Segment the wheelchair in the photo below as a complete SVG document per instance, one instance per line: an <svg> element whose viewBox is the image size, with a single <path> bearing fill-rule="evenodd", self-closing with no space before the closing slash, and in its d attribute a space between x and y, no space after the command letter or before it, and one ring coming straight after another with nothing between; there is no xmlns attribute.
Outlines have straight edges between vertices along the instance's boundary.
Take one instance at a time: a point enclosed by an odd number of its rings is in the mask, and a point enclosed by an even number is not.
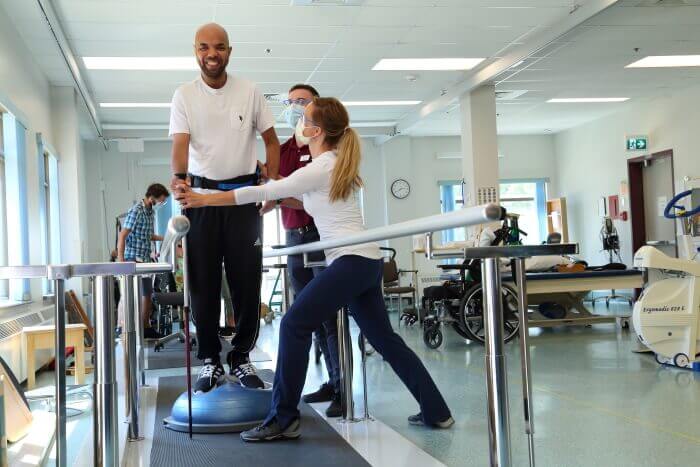
<svg viewBox="0 0 700 467"><path fill-rule="evenodd" d="M174 275L170 272L155 275L153 286L152 302L154 307L154 312L151 317L152 325L159 333L165 336L157 341L154 346L154 351L159 353L169 341L177 340L181 343L185 343L185 335L182 329L182 323L179 312L184 304L184 299L183 292L177 291L177 287ZM174 321L180 321L180 330L173 332L173 326ZM196 345L196 338L192 337L190 339L191 348ZM192 319L194 324L195 319L192 313Z"/></svg>
<svg viewBox="0 0 700 467"><path fill-rule="evenodd" d="M459 274L455 279L446 281L442 285L424 288L422 311L423 340L428 348L437 349L443 344L443 325L450 325L462 338L482 344L485 340L485 330L483 314L484 300L481 279L481 260L468 260L460 264L444 264L437 266L445 272L455 271ZM518 300L517 291L509 285L501 284L501 292L505 342L509 342L519 334ZM528 235L518 228L517 215L508 215L499 229L495 231L492 246L503 244L521 244L520 235Z"/></svg>

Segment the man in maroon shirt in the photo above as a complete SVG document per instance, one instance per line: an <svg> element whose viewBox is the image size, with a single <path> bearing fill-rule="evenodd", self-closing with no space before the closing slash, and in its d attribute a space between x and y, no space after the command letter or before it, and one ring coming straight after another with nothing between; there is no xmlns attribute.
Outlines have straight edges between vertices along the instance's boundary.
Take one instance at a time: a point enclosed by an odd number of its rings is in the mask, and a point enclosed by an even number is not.
<svg viewBox="0 0 700 467"><path fill-rule="evenodd" d="M303 401L309 403L332 401L325 413L329 417L337 417L341 415L337 325L336 320L328 320L314 334L320 346L329 376L329 381L325 383L315 392L304 396ZM291 246L318 241L319 235L312 217L303 210L303 206L297 199L278 200L281 210L282 220L286 233L286 245ZM311 158L308 146L301 146L294 135L280 146L280 159L279 176L286 177L311 162ZM285 120L294 129L304 112L304 107L320 94L312 86L304 84L296 84L289 90L284 113ZM298 294L323 268L305 268L302 254L287 257L287 266L294 294ZM268 204L263 210L270 209ZM320 258L310 258L315 261Z"/></svg>

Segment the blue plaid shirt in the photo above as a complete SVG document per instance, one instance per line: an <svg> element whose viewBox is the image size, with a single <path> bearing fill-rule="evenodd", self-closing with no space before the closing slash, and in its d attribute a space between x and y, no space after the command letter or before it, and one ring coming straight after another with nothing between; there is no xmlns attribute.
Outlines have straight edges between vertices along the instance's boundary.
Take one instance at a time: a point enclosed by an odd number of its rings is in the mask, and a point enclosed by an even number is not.
<svg viewBox="0 0 700 467"><path fill-rule="evenodd" d="M152 209L145 206L143 200L133 205L128 212L122 227L131 230L126 239L124 258L127 261L150 261L152 240L154 233L154 213Z"/></svg>

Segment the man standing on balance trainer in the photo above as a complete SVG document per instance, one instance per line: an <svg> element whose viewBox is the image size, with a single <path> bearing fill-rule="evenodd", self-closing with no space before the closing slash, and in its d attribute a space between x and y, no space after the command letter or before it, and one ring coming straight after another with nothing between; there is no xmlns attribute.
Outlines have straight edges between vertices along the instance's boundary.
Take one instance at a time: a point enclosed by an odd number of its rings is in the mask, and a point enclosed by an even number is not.
<svg viewBox="0 0 700 467"><path fill-rule="evenodd" d="M260 133L265 145L267 170L269 178L277 178L279 164L280 146L273 126L274 120L263 95L253 83L226 72L231 50L227 33L220 25L211 23L200 27L196 34L194 47L201 74L197 79L181 86L175 91L172 101L169 134L173 137L172 158L173 178L171 184L174 191L185 182L200 192L228 191L240 187L258 184L260 176L257 170L256 133ZM233 349L225 356L231 372L244 387L260 388L264 387L248 357L258 338L260 318L260 290L262 270L262 219L255 204L238 206L218 206L190 209L185 213L191 224L187 239L189 251L188 260L191 304L197 327L198 357L204 363L194 387L195 394L210 391L225 373L220 359L221 346L218 334L219 327L222 261L232 296L237 331L232 340Z"/></svg>

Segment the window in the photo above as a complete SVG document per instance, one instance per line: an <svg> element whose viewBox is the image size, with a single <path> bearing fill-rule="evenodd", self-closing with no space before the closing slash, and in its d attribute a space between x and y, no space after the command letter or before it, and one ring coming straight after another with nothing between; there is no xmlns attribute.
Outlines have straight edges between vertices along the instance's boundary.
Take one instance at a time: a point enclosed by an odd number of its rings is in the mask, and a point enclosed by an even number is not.
<svg viewBox="0 0 700 467"><path fill-rule="evenodd" d="M464 204L464 185L462 181L439 181L440 191L441 212L445 213L457 210L462 208ZM445 243L459 241L464 241L466 238L466 230L463 228L456 228L442 231L442 242Z"/></svg>
<svg viewBox="0 0 700 467"><path fill-rule="evenodd" d="M42 232L44 248L43 255L44 253L43 262L46 264L60 264L60 236L58 194L57 160L55 156L48 151L44 149L42 153L40 172L40 185L43 208L41 213L42 219ZM44 280L44 295L53 295L53 281L48 280ZM41 147L43 150L43 143Z"/></svg>
<svg viewBox="0 0 700 467"><path fill-rule="evenodd" d="M3 134L3 124L0 111L0 267L8 265L8 251L7 228L6 201L5 164ZM9 297L9 280L0 280L0 300L7 300Z"/></svg>
<svg viewBox="0 0 700 467"><path fill-rule="evenodd" d="M500 185L500 204L509 212L519 214L519 228L528 235L522 235L523 244L540 244L546 237L546 179L536 179L534 180L501 180Z"/></svg>

